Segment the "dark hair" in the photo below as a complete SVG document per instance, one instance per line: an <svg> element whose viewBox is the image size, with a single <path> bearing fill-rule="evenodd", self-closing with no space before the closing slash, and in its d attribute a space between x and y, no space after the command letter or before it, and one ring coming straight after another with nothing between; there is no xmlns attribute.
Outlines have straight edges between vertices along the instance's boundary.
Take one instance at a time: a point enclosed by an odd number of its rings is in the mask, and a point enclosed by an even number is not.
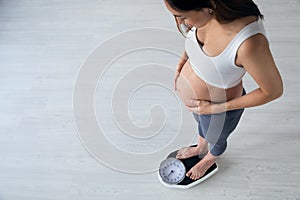
<svg viewBox="0 0 300 200"><path fill-rule="evenodd" d="M228 23L240 18L248 16L257 16L263 20L263 16L260 11L256 4L251 0L165 0L174 10L181 11L194 11L201 10L204 8L208 8L213 10L215 14L217 20L221 23ZM178 23L176 20L177 25L178 27Z"/></svg>

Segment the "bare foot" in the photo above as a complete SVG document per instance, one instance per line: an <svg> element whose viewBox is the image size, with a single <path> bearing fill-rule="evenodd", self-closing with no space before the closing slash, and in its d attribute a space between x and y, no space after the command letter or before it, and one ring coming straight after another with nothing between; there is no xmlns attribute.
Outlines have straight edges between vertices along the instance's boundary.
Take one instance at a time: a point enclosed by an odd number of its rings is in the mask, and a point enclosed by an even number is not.
<svg viewBox="0 0 300 200"><path fill-rule="evenodd" d="M185 147L180 149L177 153L176 158L179 159L184 159L189 158L195 156L199 156L203 157L207 154L208 150L208 144L206 140L204 138L200 137L199 137L197 146L195 147Z"/></svg>
<svg viewBox="0 0 300 200"><path fill-rule="evenodd" d="M191 158L189 157L204 155L201 157L203 157L207 154L208 150L207 148L200 148L197 146L195 147L185 147L180 149L177 153L176 158L178 159L182 159Z"/></svg>
<svg viewBox="0 0 300 200"><path fill-rule="evenodd" d="M186 173L186 176L193 180L196 180L202 177L206 172L214 163L216 159L216 157L209 153L207 155L194 166Z"/></svg>

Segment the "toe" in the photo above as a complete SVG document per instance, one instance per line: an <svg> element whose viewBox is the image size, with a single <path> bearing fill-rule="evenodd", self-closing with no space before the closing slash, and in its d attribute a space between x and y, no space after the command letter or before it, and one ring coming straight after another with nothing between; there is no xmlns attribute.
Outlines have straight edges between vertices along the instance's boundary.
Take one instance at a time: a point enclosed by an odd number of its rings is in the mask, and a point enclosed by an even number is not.
<svg viewBox="0 0 300 200"><path fill-rule="evenodd" d="M184 159L184 158L182 154L177 154L176 157L178 159Z"/></svg>
<svg viewBox="0 0 300 200"><path fill-rule="evenodd" d="M190 176L190 179L194 180L195 178L195 174L192 172L191 171L189 178Z"/></svg>
<svg viewBox="0 0 300 200"><path fill-rule="evenodd" d="M191 174L190 179L194 180L193 174L192 176Z"/></svg>
<svg viewBox="0 0 300 200"><path fill-rule="evenodd" d="M191 178L192 172L190 171L189 170L186 174L186 176Z"/></svg>
<svg viewBox="0 0 300 200"><path fill-rule="evenodd" d="M182 157L183 156L183 152L181 148L180 151L179 149L176 155L176 158Z"/></svg>
<svg viewBox="0 0 300 200"><path fill-rule="evenodd" d="M196 180L196 175L194 173L192 176L193 181L194 180Z"/></svg>
<svg viewBox="0 0 300 200"><path fill-rule="evenodd" d="M193 180L195 180L195 175L193 174L189 177Z"/></svg>

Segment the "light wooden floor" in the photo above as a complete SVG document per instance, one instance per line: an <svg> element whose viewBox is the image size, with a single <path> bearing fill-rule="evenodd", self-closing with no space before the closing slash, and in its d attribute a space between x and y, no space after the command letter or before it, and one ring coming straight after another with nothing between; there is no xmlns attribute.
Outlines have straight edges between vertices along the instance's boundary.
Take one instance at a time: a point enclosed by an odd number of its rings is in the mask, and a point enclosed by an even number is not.
<svg viewBox="0 0 300 200"><path fill-rule="evenodd" d="M175 30L173 19L164 7L162 1L144 0L123 1L119 0L90 0L86 1L74 0L56 0L50 1L28 0L0 0L0 145L0 200L21 200L114 199L124 200L143 199L214 199L252 199L293 200L300 199L300 120L299 115L300 109L299 80L300 70L300 25L300 0L283 1L277 0L257 1L266 19L265 24L275 58L284 79L285 93L283 97L267 105L250 109L246 111L238 128L231 138L227 152L218 161L221 171L206 182L187 191L170 190L160 185L155 172L138 174L124 173L106 167L92 157L83 147L77 134L72 105L72 98L75 80L80 66L91 50L111 36L127 30L145 27L162 27ZM148 144L146 140L132 142L128 142L125 136L119 137L111 136L111 140L129 151L141 152L148 145L147 151L153 151L158 145ZM168 98L163 93L159 96L154 92L140 93L136 100L148 98L161 102ZM149 121L143 106L131 115L138 121ZM248 91L256 86L247 76L244 83ZM176 123L169 123L166 129L170 134L176 127ZM196 131L195 122L191 120L187 125ZM156 52L153 52L153 58L165 59ZM115 130L112 123L107 122L108 129ZM166 108L176 113L172 107L174 101ZM140 79L148 78L145 73ZM175 64L177 60L174 59L170 61ZM115 46L107 51L114 50ZM128 60L132 59L129 54Z"/></svg>

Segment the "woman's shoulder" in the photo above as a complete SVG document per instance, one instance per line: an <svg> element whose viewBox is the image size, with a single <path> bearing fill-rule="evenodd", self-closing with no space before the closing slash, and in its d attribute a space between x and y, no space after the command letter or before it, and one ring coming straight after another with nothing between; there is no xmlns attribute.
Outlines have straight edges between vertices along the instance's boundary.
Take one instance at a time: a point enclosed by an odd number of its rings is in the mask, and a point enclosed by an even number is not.
<svg viewBox="0 0 300 200"><path fill-rule="evenodd" d="M237 63L241 64L243 60L252 58L254 60L260 58L261 55L266 55L266 52L269 52L269 43L267 39L264 34L258 33L254 35L245 40L240 46L237 53Z"/></svg>
<svg viewBox="0 0 300 200"><path fill-rule="evenodd" d="M257 23L258 25L253 27L255 27L255 28L251 30L249 30L249 34L243 43L241 44L240 49L241 52L249 53L249 51L251 52L254 50L260 50L257 48L268 47L268 40L267 40L265 31L261 21L262 20L257 17L253 16L245 18L243 18L239 19L242 20L238 23L240 23L242 28L240 30L252 24Z"/></svg>
<svg viewBox="0 0 300 200"><path fill-rule="evenodd" d="M268 47L269 44L268 41L264 35L260 33L258 33L254 35L245 40L241 45L239 49L239 52L244 54L246 55L254 51L259 51L260 49Z"/></svg>

